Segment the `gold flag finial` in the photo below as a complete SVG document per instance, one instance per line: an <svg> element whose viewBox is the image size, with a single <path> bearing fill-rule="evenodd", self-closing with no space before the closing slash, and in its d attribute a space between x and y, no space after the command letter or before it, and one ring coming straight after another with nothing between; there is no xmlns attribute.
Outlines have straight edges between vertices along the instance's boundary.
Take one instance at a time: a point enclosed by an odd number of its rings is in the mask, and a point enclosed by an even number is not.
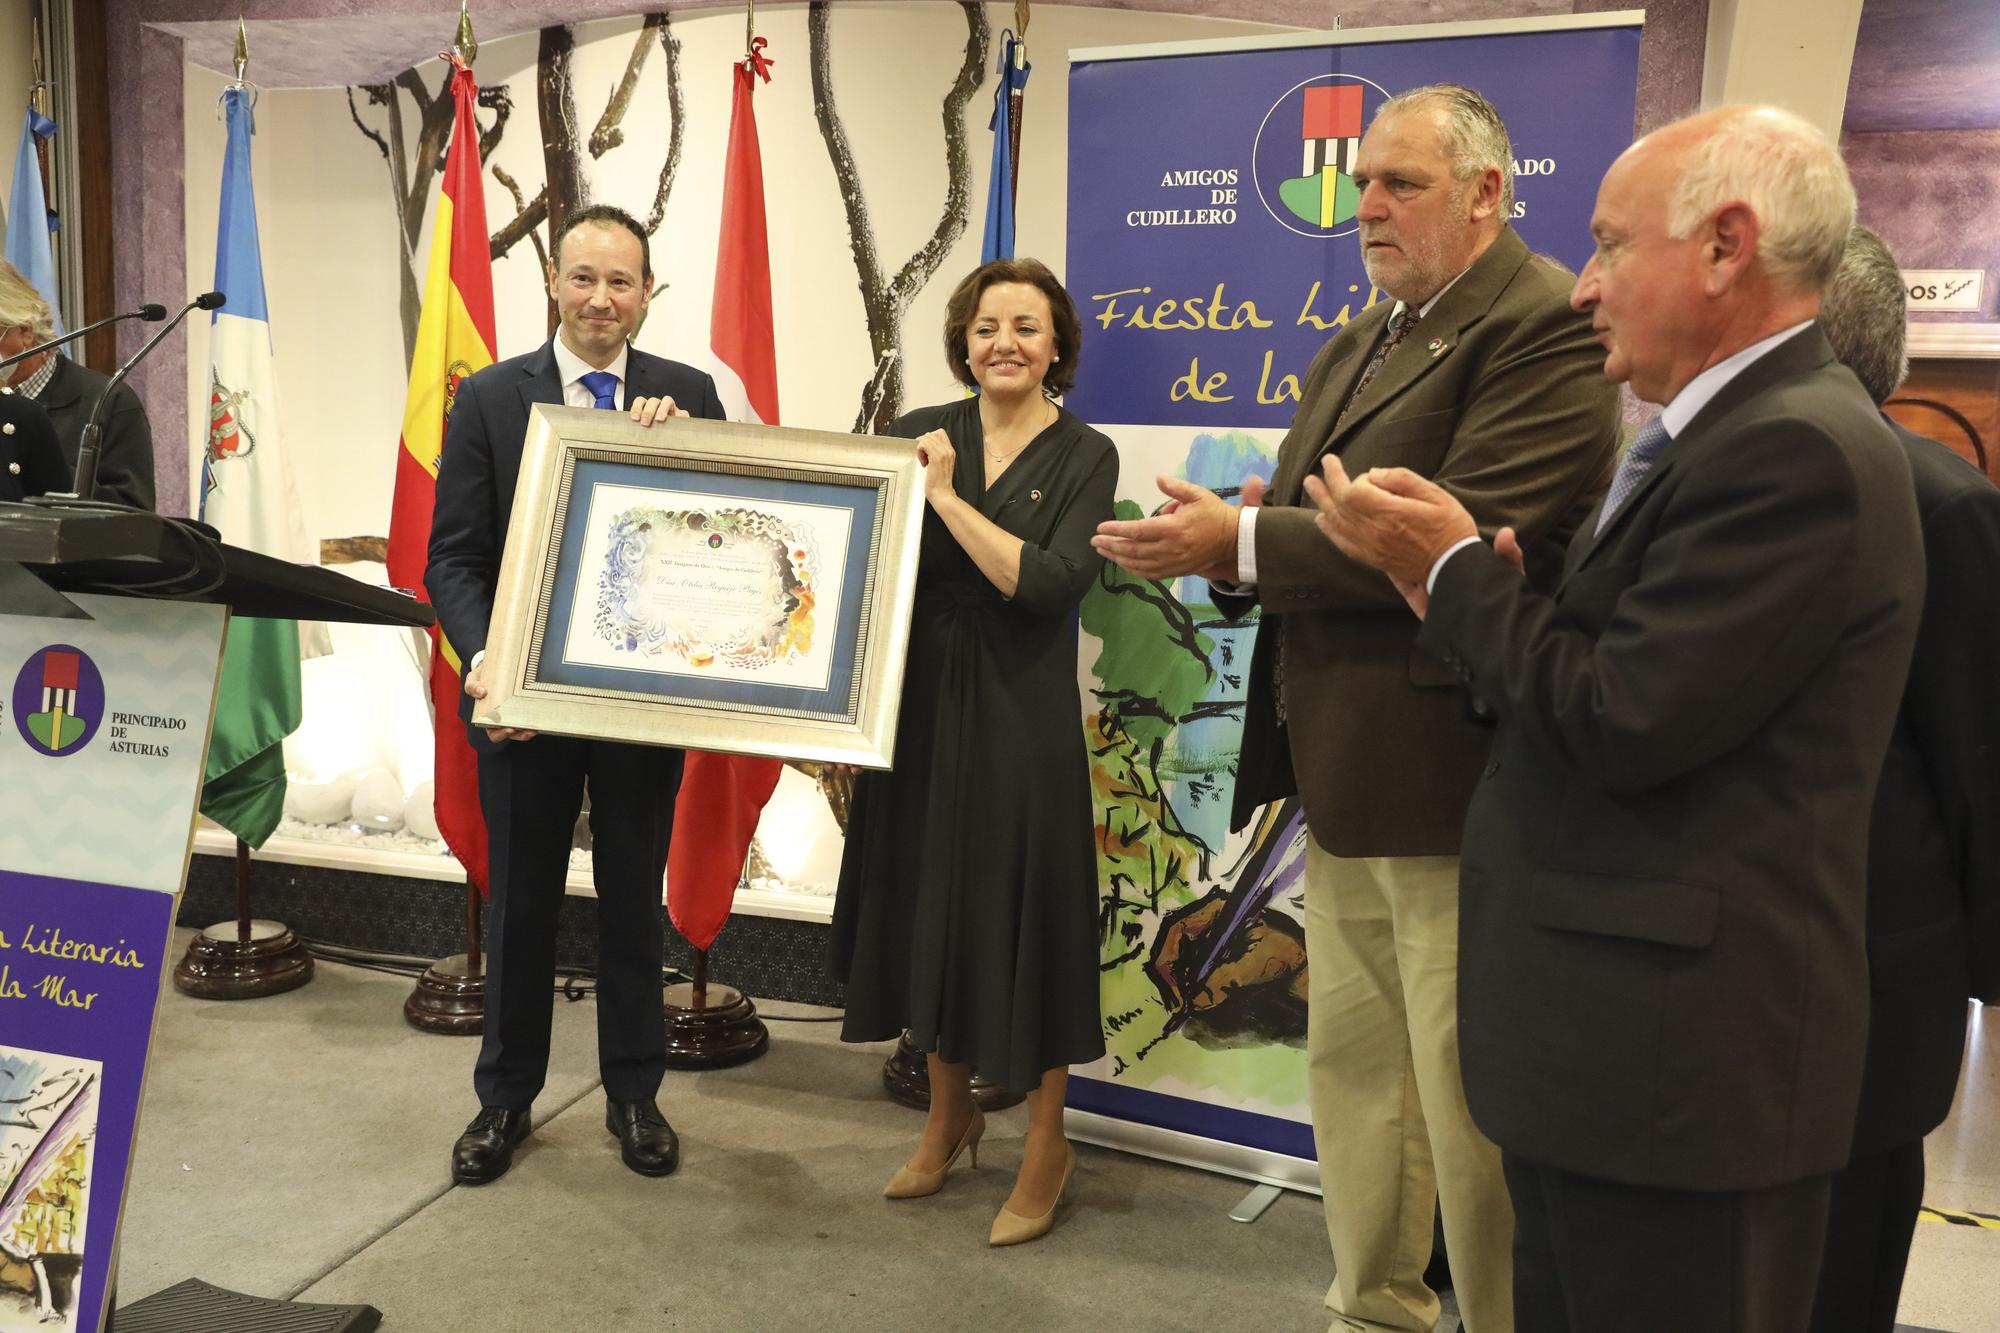
<svg viewBox="0 0 2000 1333"><path fill-rule="evenodd" d="M37 114L46 118L49 113L49 85L45 77L40 24L39 17L31 17L31 76L30 103Z"/></svg>
<svg viewBox="0 0 2000 1333"><path fill-rule="evenodd" d="M236 82L240 85L245 82L249 53L247 41L247 32L244 19L240 17L234 52L233 60Z"/></svg>
<svg viewBox="0 0 2000 1333"><path fill-rule="evenodd" d="M469 66L476 58L478 46L465 0L461 0L461 5L457 32L454 42L454 52Z"/></svg>
<svg viewBox="0 0 2000 1333"><path fill-rule="evenodd" d="M1030 0L1016 0L1015 7L1015 32L1018 39L1024 40L1030 21Z"/></svg>

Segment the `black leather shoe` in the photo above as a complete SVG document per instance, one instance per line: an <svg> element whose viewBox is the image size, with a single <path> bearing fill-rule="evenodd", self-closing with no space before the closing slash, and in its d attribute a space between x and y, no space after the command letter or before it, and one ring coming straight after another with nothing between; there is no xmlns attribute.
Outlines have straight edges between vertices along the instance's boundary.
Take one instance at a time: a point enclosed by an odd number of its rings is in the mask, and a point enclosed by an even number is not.
<svg viewBox="0 0 2000 1333"><path fill-rule="evenodd" d="M606 1129L621 1142L621 1159L634 1172L649 1176L664 1176L672 1173L678 1165L679 1149L677 1135L651 1098L640 1101L607 1103Z"/></svg>
<svg viewBox="0 0 2000 1333"><path fill-rule="evenodd" d="M497 1179L510 1168L515 1147L530 1131L530 1111L493 1107L483 1107L455 1142L452 1159L452 1176L457 1183L471 1185L487 1183Z"/></svg>

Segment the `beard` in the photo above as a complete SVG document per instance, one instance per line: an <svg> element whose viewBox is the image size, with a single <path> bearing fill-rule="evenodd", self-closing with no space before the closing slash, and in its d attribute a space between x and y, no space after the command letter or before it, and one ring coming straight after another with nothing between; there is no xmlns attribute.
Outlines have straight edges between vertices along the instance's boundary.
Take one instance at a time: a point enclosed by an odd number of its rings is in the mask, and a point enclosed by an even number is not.
<svg viewBox="0 0 2000 1333"><path fill-rule="evenodd" d="M1453 279L1462 268L1451 258L1447 228L1456 228L1468 211L1469 190L1461 188L1452 191L1446 213L1437 229L1422 233L1394 232L1385 235L1383 227L1364 224L1361 229L1364 268L1371 283L1390 296L1413 307L1422 305ZM1393 242L1399 249L1382 256L1367 250L1368 242L1379 239Z"/></svg>

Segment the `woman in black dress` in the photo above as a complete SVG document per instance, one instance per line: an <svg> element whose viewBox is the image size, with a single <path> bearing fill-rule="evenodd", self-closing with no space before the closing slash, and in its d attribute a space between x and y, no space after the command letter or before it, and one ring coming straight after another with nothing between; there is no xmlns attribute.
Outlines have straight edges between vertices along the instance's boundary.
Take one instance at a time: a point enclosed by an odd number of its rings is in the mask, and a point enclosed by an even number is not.
<svg viewBox="0 0 2000 1333"><path fill-rule="evenodd" d="M1078 689L1075 608L1102 566L1089 537L1113 513L1118 461L1113 444L1053 401L1073 383L1081 330L1072 300L1047 267L1030 259L986 263L961 283L947 304L946 350L955 374L979 396L908 413L890 431L917 440L928 504L893 770L858 777L833 920L833 969L847 985L844 1039L863 1043L891 1039L906 1029L927 1058L932 1102L921 1145L884 1191L892 1199L935 1194L961 1151L976 1149L984 1123L969 1094L972 1072L1027 1094L1029 1126L1020 1175L989 1239L999 1246L1046 1233L1076 1161L1062 1130L1067 1066L1101 1057L1094 829Z"/></svg>

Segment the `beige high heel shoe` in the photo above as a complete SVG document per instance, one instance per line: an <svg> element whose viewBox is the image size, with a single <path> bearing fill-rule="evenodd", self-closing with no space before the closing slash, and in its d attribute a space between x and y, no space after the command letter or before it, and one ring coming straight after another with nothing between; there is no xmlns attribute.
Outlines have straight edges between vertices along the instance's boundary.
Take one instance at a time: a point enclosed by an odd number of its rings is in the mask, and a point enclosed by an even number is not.
<svg viewBox="0 0 2000 1333"><path fill-rule="evenodd" d="M916 1171L906 1164L898 1169L883 1191L884 1198L901 1199L924 1197L937 1193L942 1187L947 1174L960 1155L969 1153L971 1167L977 1169L977 1149L984 1130L985 1118L976 1105L966 1129L943 1166L932 1172Z"/></svg>
<svg viewBox="0 0 2000 1333"><path fill-rule="evenodd" d="M1003 1206L996 1218L989 1236L989 1244L995 1247L1013 1245L1031 1241L1048 1233L1053 1228L1055 1216L1068 1185L1077 1168L1077 1158L1073 1147L1066 1143L1067 1165L1056 1198L1042 1215L1034 1218L1022 1217Z"/></svg>

